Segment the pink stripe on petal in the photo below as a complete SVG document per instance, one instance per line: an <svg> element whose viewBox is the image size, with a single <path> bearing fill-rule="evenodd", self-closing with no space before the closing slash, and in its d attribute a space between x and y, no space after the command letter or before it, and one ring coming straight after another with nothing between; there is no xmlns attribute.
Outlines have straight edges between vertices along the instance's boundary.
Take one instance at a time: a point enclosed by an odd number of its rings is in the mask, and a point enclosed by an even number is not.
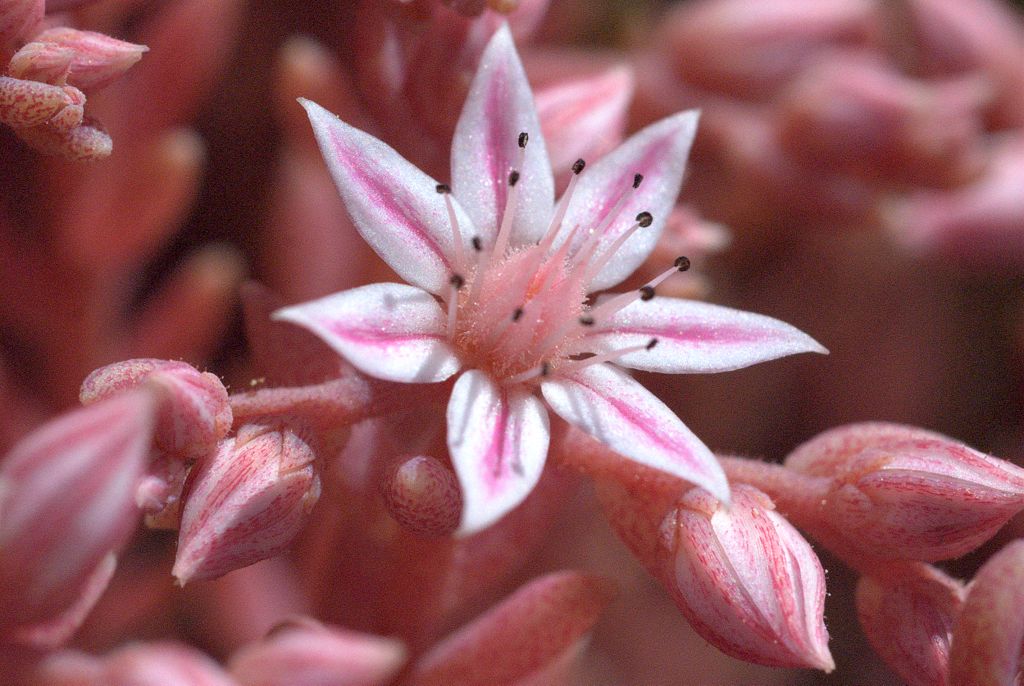
<svg viewBox="0 0 1024 686"><path fill-rule="evenodd" d="M639 231L622 246L594 280L591 290L602 290L617 284L634 271L653 250L680 191L686 161L696 130L699 112L692 110L674 115L653 124L635 134L612 152L584 170L563 221L560 243L577 224L586 229L596 229L616 203L621 194L631 188L635 174L643 174L642 184L631 195L604 233L598 255L634 223L636 215L645 210L653 215L653 224ZM588 235L582 231L575 240L581 241Z"/></svg>
<svg viewBox="0 0 1024 686"><path fill-rule="evenodd" d="M312 101L300 100L309 116L323 155L354 224L367 243L405 280L435 294L446 293L453 268L454 236L444 200L436 191L437 182L417 168L380 140L345 123ZM461 234L467 250L474 231L469 217L456 202L455 207Z"/></svg>
<svg viewBox="0 0 1024 686"><path fill-rule="evenodd" d="M530 87L507 26L503 26L495 33L483 54L456 129L452 146L452 180L454 192L472 219L485 245L492 245L505 210L510 171L517 166L519 153L518 140L520 133L527 132L529 138L517 188L516 213L512 229L512 245L521 245L538 240L544 233L553 208L554 185L549 159Z"/></svg>
<svg viewBox="0 0 1024 686"><path fill-rule="evenodd" d="M461 364L449 345L446 336L446 317L437 301L428 293L418 288L402 284L372 284L281 309L274 313L273 319L292 322L311 331L363 372L375 377L391 381L420 383L442 381L456 372Z"/></svg>
<svg viewBox="0 0 1024 686"><path fill-rule="evenodd" d="M538 481L546 458L549 440L548 417L542 403L531 394L499 387L484 372L472 370L463 374L455 384L447 411L449 451L463 491L463 512L459 535L469 535L489 526L523 501Z"/></svg>
<svg viewBox="0 0 1024 686"><path fill-rule="evenodd" d="M729 490L725 475L711 451L657 398L625 373L607 364L599 364L587 367L571 375L560 375L540 385L544 398L555 413L629 459L679 477L700 486L722 501L729 502Z"/></svg>
<svg viewBox="0 0 1024 686"><path fill-rule="evenodd" d="M641 370L671 373L704 373L728 371L798 353L809 352L827 353L826 349L805 333L788 324L766 316L701 302L665 297L657 297L649 301L639 300L614 315L584 341L589 351L599 352L646 345L653 337L659 341L654 348L626 355L615 361L620 365Z"/></svg>

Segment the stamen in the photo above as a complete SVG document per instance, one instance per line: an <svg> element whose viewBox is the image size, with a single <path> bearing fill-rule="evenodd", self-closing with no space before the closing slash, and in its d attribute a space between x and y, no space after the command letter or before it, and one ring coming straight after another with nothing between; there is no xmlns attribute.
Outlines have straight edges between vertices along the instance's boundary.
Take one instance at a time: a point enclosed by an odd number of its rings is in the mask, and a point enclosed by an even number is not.
<svg viewBox="0 0 1024 686"><path fill-rule="evenodd" d="M655 289L649 285L645 285L639 289L640 295L640 299L644 301L648 301L654 298L655 294Z"/></svg>
<svg viewBox="0 0 1024 686"><path fill-rule="evenodd" d="M437 192L443 196L452 230L456 265L458 269L464 270L467 265L465 261L464 249L460 229L452 201L450 196L451 190L449 185L439 183L436 187Z"/></svg>
<svg viewBox="0 0 1024 686"><path fill-rule="evenodd" d="M524 309L522 307L518 307L513 311L512 318L512 322L518 322L524 313Z"/></svg>
<svg viewBox="0 0 1024 686"><path fill-rule="evenodd" d="M500 258L504 256L510 236L512 223L515 215L517 194L516 189L517 184L520 179L520 174L518 170L523 168L526 146L529 137L527 132L520 132L517 141L519 148L517 164L511 171L508 177L508 191L506 198L504 211L499 230L491 255L491 259Z"/></svg>
<svg viewBox="0 0 1024 686"><path fill-rule="evenodd" d="M525 148L528 141L529 137L527 132L521 132L518 137L517 143L520 148Z"/></svg>
<svg viewBox="0 0 1024 686"><path fill-rule="evenodd" d="M506 384L513 385L539 377L547 377L551 371L550 363L543 361L538 366L507 379Z"/></svg>
<svg viewBox="0 0 1024 686"><path fill-rule="evenodd" d="M458 292L465 283L464 278L457 274L453 274L449 282L451 287L449 293L447 330L449 339L454 338L457 321L458 307Z"/></svg>
<svg viewBox="0 0 1024 686"><path fill-rule="evenodd" d="M685 256L681 256L676 258L674 262L674 266L681 272L687 271L691 265L691 261Z"/></svg>
<svg viewBox="0 0 1024 686"><path fill-rule="evenodd" d="M636 223L624 232L603 254L600 258L588 267L584 279L584 283L589 288L590 283L601 271L629 238L640 228L645 228L651 225L653 218L651 214L645 211L638 214L636 218Z"/></svg>
<svg viewBox="0 0 1024 686"><path fill-rule="evenodd" d="M655 293L654 289L673 274L689 269L689 260L684 257L676 260L672 267L650 281L638 290L618 295L599 305L591 311L591 316L600 321L623 309L637 300L649 300L653 298Z"/></svg>
<svg viewBox="0 0 1024 686"><path fill-rule="evenodd" d="M581 157L573 164L572 168L573 174L566 190L559 202L551 222L544 236L538 244L542 249L542 255L549 250L561 228L562 223L573 194L580 173L582 172L586 165L585 161Z"/></svg>
<svg viewBox="0 0 1024 686"><path fill-rule="evenodd" d="M509 175L508 183L510 187L515 186L518 181L520 177L520 173L516 170L512 170Z"/></svg>
<svg viewBox="0 0 1024 686"><path fill-rule="evenodd" d="M473 236L471 240L472 247L476 252L480 252L483 250L482 241L480 236Z"/></svg>
<svg viewBox="0 0 1024 686"><path fill-rule="evenodd" d="M584 168L586 163L582 158L578 158L573 164L571 168L573 174L578 175Z"/></svg>
<svg viewBox="0 0 1024 686"><path fill-rule="evenodd" d="M597 249L609 226L618 216L627 199L639 185L643 178L641 174L635 174L633 185L622 192L611 209L578 249L574 257L575 264L580 265L589 263Z"/></svg>
<svg viewBox="0 0 1024 686"><path fill-rule="evenodd" d="M634 176L632 187L635 189L639 188L640 185L644 178L643 174L637 173Z"/></svg>
<svg viewBox="0 0 1024 686"><path fill-rule="evenodd" d="M652 350L658 343L658 338L652 338L646 344L633 346L596 355L580 360L572 360L567 362L563 368L565 372L572 373L593 365L609 362L613 362L627 355L632 353Z"/></svg>
<svg viewBox="0 0 1024 686"><path fill-rule="evenodd" d="M584 315L586 316L581 316L578 320L580 325L589 327L595 325L595 319L592 317Z"/></svg>

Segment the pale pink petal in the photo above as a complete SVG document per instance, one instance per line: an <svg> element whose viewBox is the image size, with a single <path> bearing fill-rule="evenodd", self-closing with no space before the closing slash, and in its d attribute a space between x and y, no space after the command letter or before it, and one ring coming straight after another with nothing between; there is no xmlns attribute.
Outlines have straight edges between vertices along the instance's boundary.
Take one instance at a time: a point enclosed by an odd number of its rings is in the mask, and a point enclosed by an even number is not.
<svg viewBox="0 0 1024 686"><path fill-rule="evenodd" d="M454 386L447 411L449 451L463 491L463 511L459 534L468 535L488 527L523 501L538 482L546 458L549 440L548 417L542 403L531 394L499 387L483 371L471 370L462 375Z"/></svg>
<svg viewBox="0 0 1024 686"><path fill-rule="evenodd" d="M360 370L374 377L397 382L440 382L456 372L461 363L448 345L445 333L446 317L437 301L427 292L409 285L384 283L365 286L338 293L316 300L284 308L274 313L272 319L292 322L313 332Z"/></svg>
<svg viewBox="0 0 1024 686"><path fill-rule="evenodd" d="M721 501L729 502L729 490L725 475L711 451L656 397L622 371L605 364L597 364L568 375L559 375L541 384L543 396L555 413L571 424L577 426L625 457L684 479L704 488Z"/></svg>
<svg viewBox="0 0 1024 686"><path fill-rule="evenodd" d="M638 214L646 211L653 215L653 224L639 230L618 249L614 258L610 260L593 280L591 290L601 290L617 284L634 271L652 251L674 206L679 193L687 157L696 131L698 111L682 112L652 124L635 134L608 155L583 170L563 221L559 242L578 225L586 230L577 232L574 241L580 244L588 235L586 229L595 230L606 221L623 193L630 194L603 233L597 255L601 255L621 234L632 226ZM636 173L644 176L637 190L632 190Z"/></svg>
<svg viewBox="0 0 1024 686"><path fill-rule="evenodd" d="M766 316L701 302L667 297L657 297L648 301L639 300L616 313L606 322L601 323L585 343L594 352L616 350L645 345L654 337L658 343L651 349L628 354L616 360L617 364L632 368L667 373L706 373L728 371L789 355L805 352L827 353L826 349L806 334L786 323Z"/></svg>
<svg viewBox="0 0 1024 686"><path fill-rule="evenodd" d="M452 146L452 182L454 191L473 221L485 246L491 246L506 208L510 172L514 169L521 174L516 188L515 217L512 226L513 246L537 241L543 234L550 219L554 193L553 176L532 93L508 28L504 26L495 33L483 54L456 129ZM519 135L524 132L529 136L523 164L519 166Z"/></svg>
<svg viewBox="0 0 1024 686"><path fill-rule="evenodd" d="M434 293L446 293L455 267L453 263L454 235L444 199L437 191L437 182L421 171L380 140L347 124L320 106L308 100L299 100L307 111L323 155L354 224L367 243L405 280ZM473 224L457 202L453 202L461 235L468 251L473 232Z"/></svg>

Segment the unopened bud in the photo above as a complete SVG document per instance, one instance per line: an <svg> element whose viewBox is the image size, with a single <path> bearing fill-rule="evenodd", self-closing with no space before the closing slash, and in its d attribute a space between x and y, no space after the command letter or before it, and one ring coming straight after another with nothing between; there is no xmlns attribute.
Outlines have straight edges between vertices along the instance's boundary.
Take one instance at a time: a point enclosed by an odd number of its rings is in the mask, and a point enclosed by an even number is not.
<svg viewBox="0 0 1024 686"><path fill-rule="evenodd" d="M909 686L929 686L946 683L952 628L966 595L962 584L935 568L922 563L915 563L903 568L895 569L890 573L862 577L858 583L856 596L858 615L862 628L875 649Z"/></svg>
<svg viewBox="0 0 1024 686"><path fill-rule="evenodd" d="M390 514L405 529L420 536L436 537L449 535L457 529L462 511L462 497L455 474L436 459L428 456L416 456L405 460L386 472L381 485L384 502Z"/></svg>
<svg viewBox="0 0 1024 686"><path fill-rule="evenodd" d="M85 102L85 96L75 88L50 85L35 81L17 79L6 76L0 76L0 122L16 129L20 129L42 125L51 120L67 107L82 107Z"/></svg>
<svg viewBox="0 0 1024 686"><path fill-rule="evenodd" d="M48 656L39 666L36 677L38 686L110 686L114 685L163 686L238 686L211 658L189 647L171 642L131 643L102 657L94 657L75 651L65 651Z"/></svg>
<svg viewBox="0 0 1024 686"><path fill-rule="evenodd" d="M318 686L326 684L357 684L369 686L388 684L405 660L405 650L400 641L322 625L310 619L302 618L286 623L272 630L263 640L243 647L232 656L229 667L232 676L243 686Z"/></svg>
<svg viewBox="0 0 1024 686"><path fill-rule="evenodd" d="M732 488L732 505L727 509L702 489L690 489L662 523L661 533L665 558L662 576L676 604L701 636L728 655L769 666L813 668L830 671L835 667L827 646L828 634L823 621L825 590L824 573L819 560L805 539L777 512L769 498L753 487L738 485Z"/></svg>
<svg viewBox="0 0 1024 686"><path fill-rule="evenodd" d="M42 22L45 6L45 0L5 0L0 3L0 54L7 46L29 35Z"/></svg>
<svg viewBox="0 0 1024 686"><path fill-rule="evenodd" d="M237 436L221 441L216 451L196 465L185 490L177 555L173 573L181 585L194 580L211 579L284 552L301 529L320 494L319 468L313 448L293 427L246 424L239 429Z"/></svg>
<svg viewBox="0 0 1024 686"><path fill-rule="evenodd" d="M99 122L84 116L82 124L68 131L62 131L44 124L30 127L15 129L19 138L38 152L72 161L93 161L108 158L113 151L113 142Z"/></svg>
<svg viewBox="0 0 1024 686"><path fill-rule="evenodd" d="M138 61L149 48L112 38L103 34L64 27L55 27L42 32L17 52L12 59L9 68L10 75L18 78L62 85L66 82L84 90L96 90L110 83Z"/></svg>
<svg viewBox="0 0 1024 686"><path fill-rule="evenodd" d="M154 410L151 394L137 391L59 416L21 440L0 466L0 618L0 626L20 625L52 619L74 605L106 556L119 550L139 520L134 501L135 490L149 456Z"/></svg>
<svg viewBox="0 0 1024 686"><path fill-rule="evenodd" d="M169 456L185 460L199 458L214 450L218 441L226 436L232 425L232 414L227 392L219 378L208 372L202 373L184 362L149 359L134 359L108 365L92 372L83 382L80 393L80 401L84 404L119 393L144 383L155 390L160 401L155 439L156 445Z"/></svg>
<svg viewBox="0 0 1024 686"><path fill-rule="evenodd" d="M833 482L819 509L820 529L815 526L815 537L842 555L858 555L876 558L933 561L952 558L968 553L995 534L1014 514L1024 509L1024 470L1008 462L988 456L946 437L907 426L869 423L849 425L830 430L799 447L786 461L786 467L814 476L831 478Z"/></svg>

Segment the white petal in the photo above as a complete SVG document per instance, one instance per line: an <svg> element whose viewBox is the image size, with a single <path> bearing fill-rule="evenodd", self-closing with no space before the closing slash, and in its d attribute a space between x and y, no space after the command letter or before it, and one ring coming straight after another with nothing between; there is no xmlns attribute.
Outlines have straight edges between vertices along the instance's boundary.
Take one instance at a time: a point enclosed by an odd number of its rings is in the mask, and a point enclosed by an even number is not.
<svg viewBox="0 0 1024 686"><path fill-rule="evenodd" d="M594 279L591 291L602 290L617 284L629 275L643 262L653 249L679 194L686 161L696 130L699 112L692 110L677 114L650 125L632 136L608 155L584 169L565 215L557 244L578 224L582 229L573 240L578 244L588 235L586 229L596 229L612 210L622 193L631 188L636 173L643 174L642 184L630 196L601 237L599 256L625 231L633 225L638 214L645 211L653 214L653 224L639 230L622 246Z"/></svg>
<svg viewBox="0 0 1024 686"><path fill-rule="evenodd" d="M625 373L607 364L595 364L570 375L559 375L541 384L543 396L554 412L573 425L577 426L625 457L684 479L702 487L724 502L729 501L729 490L725 475L711 451L657 398Z"/></svg>
<svg viewBox="0 0 1024 686"><path fill-rule="evenodd" d="M308 114L325 160L353 222L364 239L404 280L436 294L446 293L452 272L462 269L453 265L454 235L444 199L437 191L437 182L417 168L380 140L343 122L339 118L313 102L300 99ZM474 229L469 218L456 202L455 209L463 242L468 250Z"/></svg>
<svg viewBox="0 0 1024 686"><path fill-rule="evenodd" d="M455 131L452 149L452 181L454 192L472 219L486 247L492 245L505 210L509 172L516 168L519 154L518 136L525 131L529 136L516 193L515 221L512 226L512 246L538 241L546 229L552 213L554 192L553 177L531 90L507 26L503 26L495 33L483 54Z"/></svg>
<svg viewBox="0 0 1024 686"><path fill-rule="evenodd" d="M496 385L484 372L472 370L463 374L455 384L447 410L449 452L463 491L464 506L459 535L469 535L489 526L522 502L532 490L540 477L548 450L549 432L547 412L539 399L520 390L509 390Z"/></svg>
<svg viewBox="0 0 1024 686"><path fill-rule="evenodd" d="M311 331L363 372L380 379L402 382L433 382L445 380L460 368L459 360L447 343L445 315L435 298L421 289L403 284L380 283L356 288L279 310L272 315L272 319L292 322Z"/></svg>
<svg viewBox="0 0 1024 686"><path fill-rule="evenodd" d="M766 316L702 302L665 297L657 297L648 301L639 300L616 313L607 322L602 322L583 344L592 352L603 352L644 345L654 338L659 342L652 349L631 353L616 360L616 364L641 370L672 373L704 373L728 371L789 355L806 352L828 353L826 349L805 333L786 323Z"/></svg>

